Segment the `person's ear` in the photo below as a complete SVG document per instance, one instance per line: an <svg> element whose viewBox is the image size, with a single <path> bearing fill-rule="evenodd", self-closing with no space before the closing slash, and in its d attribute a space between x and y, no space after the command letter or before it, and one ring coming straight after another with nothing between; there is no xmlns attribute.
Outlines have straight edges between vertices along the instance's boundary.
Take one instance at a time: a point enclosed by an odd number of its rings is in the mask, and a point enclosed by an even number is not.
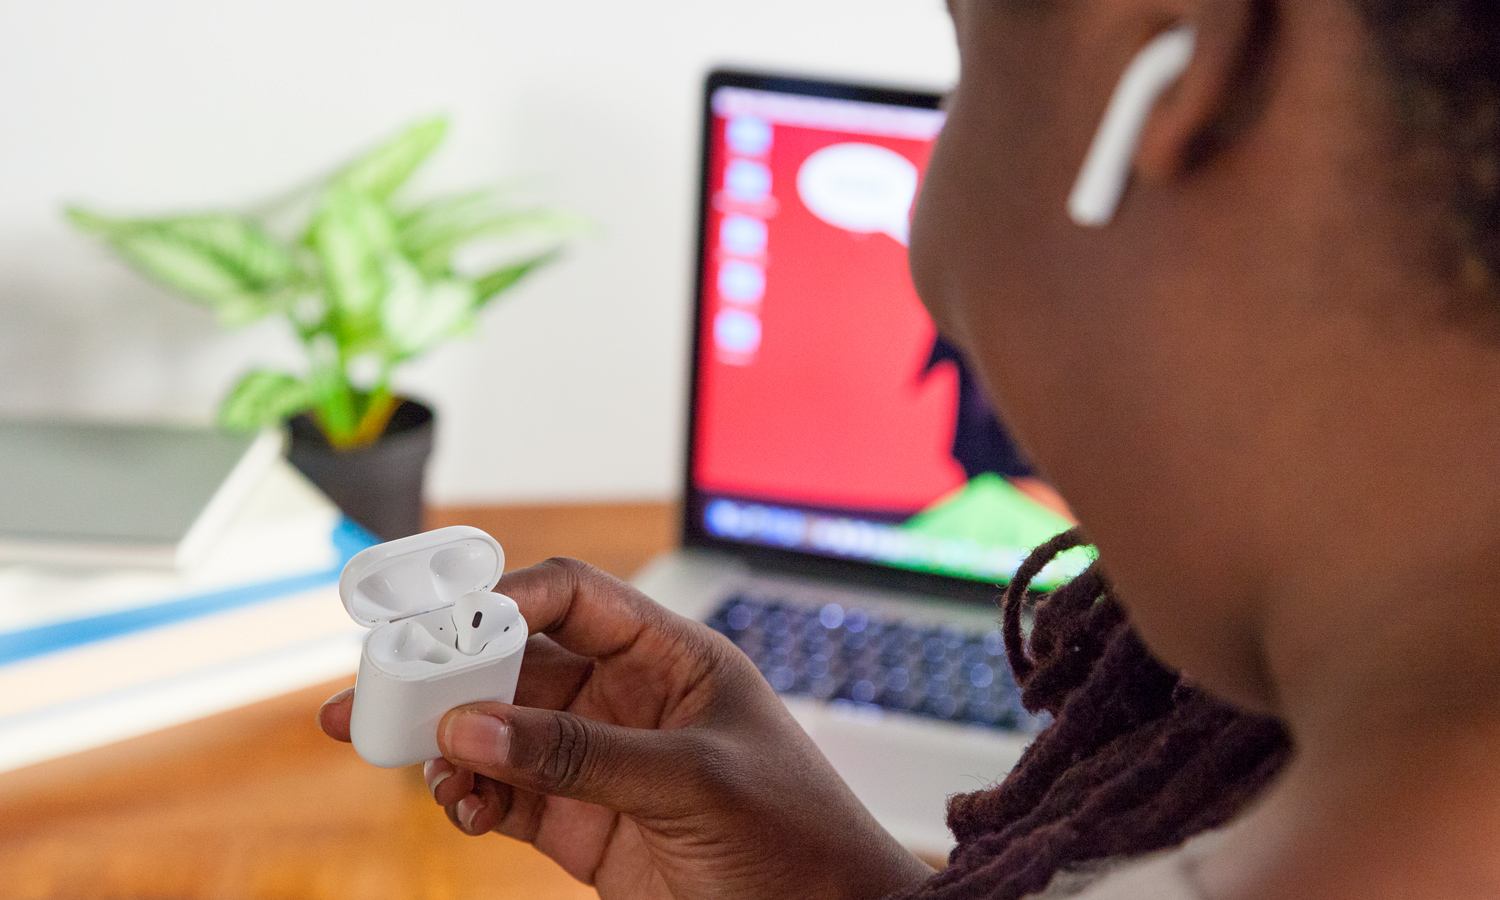
<svg viewBox="0 0 1500 900"><path fill-rule="evenodd" d="M1227 139L1237 116L1251 106L1256 65L1273 12L1271 0L1201 0L1186 7L1172 22L1170 10L1138 10L1140 4L1126 0L1105 6L1119 14L1167 22L1153 31L1126 27L1101 29L1101 33L1145 33L1145 40L1121 74L1069 200L1069 214L1079 225L1099 227L1110 222L1132 176L1151 181L1167 181L1193 169Z"/></svg>
<svg viewBox="0 0 1500 900"><path fill-rule="evenodd" d="M1133 171L1145 127L1162 95L1171 89L1191 62L1196 39L1192 25L1178 25L1154 38L1135 57L1125 71L1113 94L1069 198L1069 215L1079 226L1102 227L1114 217Z"/></svg>
<svg viewBox="0 0 1500 900"><path fill-rule="evenodd" d="M1168 179L1191 170L1232 136L1234 127L1253 112L1262 74L1260 67L1269 49L1276 11L1271 0L1204 0L1198 4L1192 24L1197 34L1193 59L1173 89L1163 97L1144 132L1136 161L1137 173L1148 179Z"/></svg>

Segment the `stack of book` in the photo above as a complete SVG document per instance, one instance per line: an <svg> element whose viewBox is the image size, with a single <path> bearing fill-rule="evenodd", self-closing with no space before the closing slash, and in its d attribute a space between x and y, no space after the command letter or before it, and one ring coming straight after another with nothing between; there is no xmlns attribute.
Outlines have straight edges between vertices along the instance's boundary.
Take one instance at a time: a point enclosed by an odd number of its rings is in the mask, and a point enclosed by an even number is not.
<svg viewBox="0 0 1500 900"><path fill-rule="evenodd" d="M346 518L281 458L278 434L236 441L204 430L0 422L0 772L99 746L354 673L364 630L350 620L338 599L337 580L345 561L377 540Z"/></svg>

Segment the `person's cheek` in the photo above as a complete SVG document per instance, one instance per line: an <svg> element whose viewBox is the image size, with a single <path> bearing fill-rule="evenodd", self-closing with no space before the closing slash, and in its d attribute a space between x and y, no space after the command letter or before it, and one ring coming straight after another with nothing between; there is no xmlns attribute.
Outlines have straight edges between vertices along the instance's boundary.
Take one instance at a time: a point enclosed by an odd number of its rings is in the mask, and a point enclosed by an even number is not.
<svg viewBox="0 0 1500 900"><path fill-rule="evenodd" d="M914 211L911 232L910 263L914 284L921 299L940 331L954 338L954 324L951 319L951 232L952 212L947 201L950 183L949 158L944 142L940 139L924 178L923 186Z"/></svg>

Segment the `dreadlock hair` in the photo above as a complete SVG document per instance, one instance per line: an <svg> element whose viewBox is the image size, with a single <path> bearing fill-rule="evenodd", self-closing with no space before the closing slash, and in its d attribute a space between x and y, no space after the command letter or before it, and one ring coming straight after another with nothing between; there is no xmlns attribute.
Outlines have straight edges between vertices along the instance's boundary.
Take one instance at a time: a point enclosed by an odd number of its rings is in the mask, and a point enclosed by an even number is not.
<svg viewBox="0 0 1500 900"><path fill-rule="evenodd" d="M947 869L911 895L911 900L1017 900L1045 889L1057 873L1095 861L1134 856L1176 846L1192 836L1223 825L1241 811L1277 773L1289 754L1289 738L1279 722L1241 712L1197 689L1155 661L1135 633L1097 561L1081 575L1036 603L1028 604L1028 587L1042 569L1060 554L1089 543L1076 528L1040 547L1026 561L1005 594L1003 627L1009 659L1026 708L1054 718L999 787L949 799L948 820L958 842ZM1022 612L1029 605L1035 609L1029 640L1023 635Z"/></svg>

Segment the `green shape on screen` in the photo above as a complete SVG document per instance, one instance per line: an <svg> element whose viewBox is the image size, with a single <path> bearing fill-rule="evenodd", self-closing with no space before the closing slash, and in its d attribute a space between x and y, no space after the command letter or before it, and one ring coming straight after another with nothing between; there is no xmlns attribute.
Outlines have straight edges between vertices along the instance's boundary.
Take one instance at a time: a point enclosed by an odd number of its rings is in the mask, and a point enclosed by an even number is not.
<svg viewBox="0 0 1500 900"><path fill-rule="evenodd" d="M993 546L1031 548L1043 543L1073 526L1066 519L1033 500L996 473L984 473L974 478L967 485L906 522L904 527L933 537L966 539Z"/></svg>
<svg viewBox="0 0 1500 900"><path fill-rule="evenodd" d="M1023 557L1033 549L1072 527L1071 522L1032 499L997 474L985 473L974 478L966 485L904 523L903 529L936 539L968 541L982 546L1016 551ZM1093 558L1088 550L1080 548L1061 556L1035 580L1034 586L1041 589L1053 587L1086 568ZM951 570L941 566L922 567L962 576L975 574Z"/></svg>

